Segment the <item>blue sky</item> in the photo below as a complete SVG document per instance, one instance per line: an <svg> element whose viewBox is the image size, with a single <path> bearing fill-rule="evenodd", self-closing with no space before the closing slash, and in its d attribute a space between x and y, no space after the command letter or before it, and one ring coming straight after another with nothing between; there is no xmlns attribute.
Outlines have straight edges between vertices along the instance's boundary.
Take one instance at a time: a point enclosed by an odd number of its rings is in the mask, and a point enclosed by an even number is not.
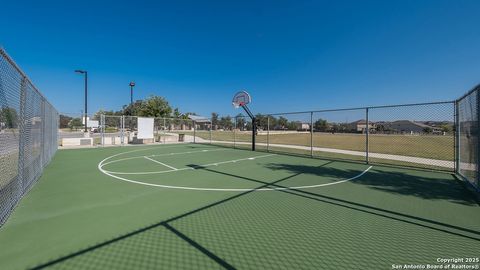
<svg viewBox="0 0 480 270"><path fill-rule="evenodd" d="M223 114L236 114L230 103L233 94L238 90L248 90L253 97L252 111L265 113L449 100L456 98L480 82L480 15L480 1L190 1L7 1L2 3L0 43L9 53L60 112L79 113L83 107L83 79L72 71L81 68L89 71L89 112L100 109L117 110L129 102L129 81L134 80L137 84L134 98L139 99L154 94L163 96L182 111L208 115L213 111Z"/></svg>

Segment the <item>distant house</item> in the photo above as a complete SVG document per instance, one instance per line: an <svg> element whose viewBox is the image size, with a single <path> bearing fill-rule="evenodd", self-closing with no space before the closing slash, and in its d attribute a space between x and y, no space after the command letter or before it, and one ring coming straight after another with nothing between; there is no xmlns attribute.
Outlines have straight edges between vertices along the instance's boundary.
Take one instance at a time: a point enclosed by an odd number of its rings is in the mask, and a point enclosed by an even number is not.
<svg viewBox="0 0 480 270"><path fill-rule="evenodd" d="M211 124L211 120L209 118L201 116L193 115L188 115L188 118L193 121L195 125L195 129L201 129L201 127L207 128L209 129ZM215 130L219 127L215 126ZM193 131L193 126L192 129Z"/></svg>
<svg viewBox="0 0 480 270"><path fill-rule="evenodd" d="M443 133L441 128L430 126L420 122L417 122L409 120L399 120L397 121L384 123L383 125L390 130L393 131L400 133L415 134L429 133L436 134L441 134Z"/></svg>
<svg viewBox="0 0 480 270"><path fill-rule="evenodd" d="M347 124L347 128L352 131L360 132L365 133L367 128L367 124L366 120L361 119ZM376 124L370 121L369 120L368 128L370 131L375 130L376 126Z"/></svg>
<svg viewBox="0 0 480 270"><path fill-rule="evenodd" d="M298 121L296 123L295 121L297 131L309 131L310 129L310 125L309 123L305 123Z"/></svg>

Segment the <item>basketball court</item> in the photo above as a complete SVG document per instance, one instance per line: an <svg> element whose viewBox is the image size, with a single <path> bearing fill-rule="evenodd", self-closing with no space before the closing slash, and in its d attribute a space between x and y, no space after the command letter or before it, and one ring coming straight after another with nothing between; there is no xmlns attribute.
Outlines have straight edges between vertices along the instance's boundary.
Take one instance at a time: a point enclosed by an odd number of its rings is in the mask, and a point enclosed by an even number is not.
<svg viewBox="0 0 480 270"><path fill-rule="evenodd" d="M477 201L453 175L448 173L369 165L360 163L241 150L201 144L119 147L59 151L37 185L25 197L2 229L0 243L10 243L9 247L0 249L0 259L6 268L101 269L242 268L289 269L320 267L326 269L367 268L390 269L392 263L432 263L440 256L478 256L477 245L480 238L480 220ZM32 255L21 259L14 255L21 251Z"/></svg>

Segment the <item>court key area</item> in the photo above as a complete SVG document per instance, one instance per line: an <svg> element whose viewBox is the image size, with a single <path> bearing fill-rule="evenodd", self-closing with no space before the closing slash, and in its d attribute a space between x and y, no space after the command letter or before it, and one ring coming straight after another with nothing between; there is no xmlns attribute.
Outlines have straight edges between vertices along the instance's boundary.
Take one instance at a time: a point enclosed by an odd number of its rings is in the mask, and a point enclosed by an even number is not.
<svg viewBox="0 0 480 270"><path fill-rule="evenodd" d="M292 155L235 149L205 144L179 144L173 145L137 146L59 150L39 181L21 201L0 232L0 258L2 269L296 269L392 269L393 264L438 264L438 258L477 257L480 238L480 207L471 192L451 173L368 164L335 159L315 159Z"/></svg>

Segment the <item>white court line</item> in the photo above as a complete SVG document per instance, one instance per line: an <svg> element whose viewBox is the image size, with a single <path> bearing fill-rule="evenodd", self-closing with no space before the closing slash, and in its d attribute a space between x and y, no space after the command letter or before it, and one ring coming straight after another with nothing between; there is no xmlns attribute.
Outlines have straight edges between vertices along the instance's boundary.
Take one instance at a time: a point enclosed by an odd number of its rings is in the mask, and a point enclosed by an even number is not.
<svg viewBox="0 0 480 270"><path fill-rule="evenodd" d="M116 179L131 183L148 186L164 188L185 190L206 191L225 191L236 192L259 191L276 191L280 190L303 189L307 189L311 188L328 186L347 182L358 178L362 176L368 172L373 166L369 166L369 167L359 174L355 176L350 178L329 183L315 185L288 187L261 188L242 189L240 188L208 188L194 187L176 186L155 184L142 182L133 180L115 175L103 169L104 162L111 158L115 157L119 155L139 151L137 150L117 154L106 158L99 163L97 167L101 172L107 175ZM203 167L217 165L221 163L212 163L210 164L202 165ZM247 160L251 158L243 159L222 162L222 164L226 162L235 162L243 160ZM178 170L191 169L196 169L194 168L184 168ZM254 158L258 158L262 156L258 156ZM272 156L270 155L264 155L267 156ZM164 171L167 172L172 172L170 171Z"/></svg>
<svg viewBox="0 0 480 270"><path fill-rule="evenodd" d="M187 170L194 170L204 168L202 167L217 166L223 164L233 163L250 160L254 160L258 158L263 158L277 155L275 154L269 154L267 155L262 155L251 157L233 160L217 162L208 164L200 165L198 165L198 168L190 167L175 169L164 171L142 172L119 172L104 170L102 168L102 172L106 172L111 174L132 175L136 175L157 174L161 174ZM100 166L103 168L104 164Z"/></svg>
<svg viewBox="0 0 480 270"><path fill-rule="evenodd" d="M260 191L276 191L283 190L302 189L306 189L326 186L338 184L354 180L362 176L370 170L374 166L370 166L365 170L361 173L353 177L346 179L329 183L314 185L306 186L286 187L264 188L253 188L249 189L231 188L207 188L178 186L164 185L148 183L132 180L111 174L107 172L102 169L99 163L98 169L107 175L117 179L131 183L148 186L164 188L175 189L187 190L202 191L220 191L237 192Z"/></svg>
<svg viewBox="0 0 480 270"><path fill-rule="evenodd" d="M175 171L178 170L178 169L174 167L161 162L150 158L146 156L144 156L144 158L151 161L159 164L169 168Z"/></svg>
<svg viewBox="0 0 480 270"><path fill-rule="evenodd" d="M138 149L130 151L123 152L116 154L113 155L108 157L101 161L101 163L112 158L122 155L134 152L147 151L154 149L160 149L173 148L177 148L180 146L178 145L170 145L166 146L164 145L160 145L162 146L155 147L151 147L142 149ZM135 157L138 158L140 157ZM107 164L102 164L105 165Z"/></svg>
<svg viewBox="0 0 480 270"><path fill-rule="evenodd" d="M189 154L200 153L217 151L221 151L232 150L230 149L217 149L209 150L206 149L197 151L177 152L169 153L162 154L150 155L150 157L158 157L165 156L178 155ZM114 163L126 160L136 159L143 158L143 156L134 156L136 157L131 157L127 158L119 159L104 163L103 166ZM152 150L150 149L140 149L143 151ZM131 153L129 152L124 152L127 153Z"/></svg>

